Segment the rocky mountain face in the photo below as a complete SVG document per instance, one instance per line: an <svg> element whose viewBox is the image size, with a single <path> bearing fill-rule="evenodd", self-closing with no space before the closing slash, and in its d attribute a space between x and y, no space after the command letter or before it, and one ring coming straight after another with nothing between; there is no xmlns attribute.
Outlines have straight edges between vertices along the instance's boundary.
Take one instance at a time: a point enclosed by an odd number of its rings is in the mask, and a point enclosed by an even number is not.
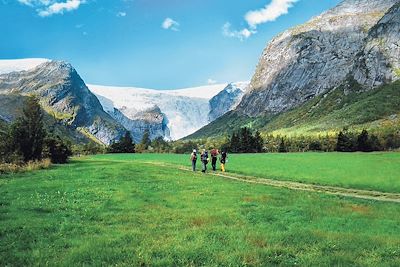
<svg viewBox="0 0 400 267"><path fill-rule="evenodd" d="M107 144L119 138L126 130L130 131L135 142L140 142L145 131L149 131L151 139L162 137L168 140L176 140L194 132L216 118L235 107L243 94L242 89L248 84L240 83L229 85L223 84L176 90L156 90L136 88L127 88L91 85L87 86L76 71L69 63L44 59L24 59L20 60L0 60L0 121L2 125L11 122L20 115L20 110L27 95L34 94L39 96L42 107L46 113L48 125L57 125L58 132L62 135L66 135L74 140L93 139L102 143ZM223 91L218 97L212 98L221 91ZM210 98L214 99L210 106ZM213 115L209 121L209 113Z"/></svg>
<svg viewBox="0 0 400 267"><path fill-rule="evenodd" d="M20 71L5 73L0 75L0 97L6 98L11 95L24 96L34 94L38 96L44 110L52 117L59 122L67 126L71 129L76 130L91 139L96 139L104 144L108 144L112 141L119 138L125 131L124 127L111 118L103 109L99 101L89 90L77 72L70 64L60 61L49 61L43 63L32 69L25 71ZM20 109L22 105L17 105L13 107L9 105L11 108Z"/></svg>
<svg viewBox="0 0 400 267"><path fill-rule="evenodd" d="M400 79L400 2L391 8L375 26L370 30L364 47L361 53L354 70L354 78L361 84L371 88Z"/></svg>
<svg viewBox="0 0 400 267"><path fill-rule="evenodd" d="M209 119L209 123L217 119L233 109L235 109L240 102L249 83L247 82L242 82L240 83L231 83L209 101L210 107L210 111L208 115Z"/></svg>
<svg viewBox="0 0 400 267"><path fill-rule="evenodd" d="M142 138L145 131L149 131L150 135L150 139L154 139L158 137L162 137L166 139L170 139L170 133L169 129L167 125L168 121L165 115L161 111L159 107L155 106L146 110L141 111L137 111L136 109L124 106L118 109L119 108L114 107L113 102L109 99L105 97L100 95L96 95L100 101L104 108L107 113L111 115L111 117L124 126L130 132L133 139L136 143L140 142Z"/></svg>
<svg viewBox="0 0 400 267"><path fill-rule="evenodd" d="M367 89L396 80L400 77L399 64L399 42L400 38L399 23L399 0L345 0L336 7L304 24L286 31L272 40L263 52L248 90L236 110L241 114L253 117L268 114L277 114L294 108L317 96L322 95L344 83L351 76Z"/></svg>

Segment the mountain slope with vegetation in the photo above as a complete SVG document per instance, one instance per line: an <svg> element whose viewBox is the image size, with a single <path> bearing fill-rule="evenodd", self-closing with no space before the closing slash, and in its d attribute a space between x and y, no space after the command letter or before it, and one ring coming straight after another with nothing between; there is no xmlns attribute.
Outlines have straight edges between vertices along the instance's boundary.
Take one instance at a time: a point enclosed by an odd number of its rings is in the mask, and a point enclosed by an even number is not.
<svg viewBox="0 0 400 267"><path fill-rule="evenodd" d="M344 128L359 130L366 129L372 132L379 133L396 133L400 132L400 80L366 92L363 91L360 86L354 83L347 84L329 92L324 95L313 99L302 105L287 112L272 116L265 115L254 118L234 112L232 112L226 115L192 135L188 136L187 139L194 139L206 137L217 137L223 134L230 134L242 127L246 126L254 129L258 129L265 134L269 133L283 135L317 135L329 132L337 132Z"/></svg>
<svg viewBox="0 0 400 267"><path fill-rule="evenodd" d="M103 109L98 99L89 90L84 82L74 68L68 63L61 61L50 61L41 64L34 68L27 71L11 72L0 75L0 97L3 103L2 108L8 107L5 113L1 112L2 116L6 117L6 121L11 122L17 115L22 106L23 98L30 95L35 95L40 97L40 103L42 107L46 112L48 116L76 133L75 135L83 135L90 139L100 143L108 144L112 141L119 138L125 131L124 127L112 119Z"/></svg>
<svg viewBox="0 0 400 267"><path fill-rule="evenodd" d="M284 135L313 135L338 131L343 128L366 129L379 133L388 132L399 134L400 92L399 82L400 76L400 1L366 0L345 0L335 8L313 19L309 22L289 30L272 40L263 53L250 85L237 109L229 113L191 135L186 139L194 139L231 134L242 127L249 127L263 132Z"/></svg>

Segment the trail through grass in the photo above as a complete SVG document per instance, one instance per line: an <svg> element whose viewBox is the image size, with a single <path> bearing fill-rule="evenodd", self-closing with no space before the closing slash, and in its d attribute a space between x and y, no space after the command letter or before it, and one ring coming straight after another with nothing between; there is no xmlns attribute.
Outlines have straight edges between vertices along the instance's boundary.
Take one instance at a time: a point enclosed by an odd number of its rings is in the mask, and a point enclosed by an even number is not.
<svg viewBox="0 0 400 267"><path fill-rule="evenodd" d="M276 265L327 266L331 265L352 266L400 266L400 205L396 204L344 198L309 192L303 192L242 183L184 171L172 167L158 168L140 162L149 160L147 155L134 155L129 160L121 161L122 155L109 156L109 163L96 157L75 160L72 164L54 167L49 170L7 176L0 178L0 266L19 266L35 265L80 266L87 265L150 266L255 266Z"/></svg>
<svg viewBox="0 0 400 267"><path fill-rule="evenodd" d="M229 155L229 161L227 165L228 172L265 178L301 182L312 184L316 184L370 190L374 190L386 192L400 193L400 153L300 153L278 154L239 154ZM146 154L138 155L113 155L112 160L133 160L155 162L165 162L179 166L190 166L189 155L163 154ZM109 155L99 155L93 159L111 159ZM200 161L197 166L200 168Z"/></svg>

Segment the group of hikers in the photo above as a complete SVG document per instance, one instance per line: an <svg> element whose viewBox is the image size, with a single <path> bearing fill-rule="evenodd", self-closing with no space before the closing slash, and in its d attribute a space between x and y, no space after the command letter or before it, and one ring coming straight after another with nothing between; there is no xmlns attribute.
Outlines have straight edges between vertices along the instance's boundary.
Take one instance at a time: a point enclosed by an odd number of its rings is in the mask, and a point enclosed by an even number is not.
<svg viewBox="0 0 400 267"><path fill-rule="evenodd" d="M212 170L216 172L216 167L219 154L220 156L220 163L221 171L225 173L225 166L227 162L227 152L223 150L221 154L218 149L213 149L211 151L210 150ZM207 170L207 166L210 160L208 151L204 149L201 151L200 158L202 166L202 171L204 174ZM192 163L192 167L193 171L196 171L196 166L198 157L197 154L197 150L193 148L193 152L191 154L190 158Z"/></svg>

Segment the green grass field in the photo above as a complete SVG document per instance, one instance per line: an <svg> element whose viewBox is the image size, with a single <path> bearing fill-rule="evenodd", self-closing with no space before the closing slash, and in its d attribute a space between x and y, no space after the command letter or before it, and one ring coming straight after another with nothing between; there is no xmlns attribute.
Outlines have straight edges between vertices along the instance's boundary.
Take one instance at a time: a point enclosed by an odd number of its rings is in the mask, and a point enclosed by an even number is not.
<svg viewBox="0 0 400 267"><path fill-rule="evenodd" d="M317 184L338 186L342 187L372 190L376 190L386 192L400 192L400 153L290 153L288 154L250 154L228 155L229 159L226 167L229 172L267 178ZM120 160L126 160L130 161L135 160L153 162L165 162L182 166L190 166L191 163L188 155L165 154L138 154L134 155L114 155L111 159ZM94 158L104 160L110 159L110 155L99 155ZM199 170L201 167L200 162L196 162ZM207 167L211 169L211 163Z"/></svg>
<svg viewBox="0 0 400 267"><path fill-rule="evenodd" d="M0 177L0 266L48 265L53 266L276 266L400 266L400 204L363 200L242 183L213 176L179 170L174 166L161 167L145 163L153 161L172 163L178 165L187 164L188 156L176 155L105 155L76 159L70 164L40 171ZM334 179L341 180L347 179L347 184L386 189L385 176L390 177L394 189L400 182L394 178L399 167L399 154L307 154L231 155L228 168L232 171L239 171L253 175L260 174L288 179L303 179L317 183L335 183ZM382 167L381 181L372 181L380 171L378 167ZM357 168L364 163L365 173L359 173ZM314 170L306 168L308 162L313 162ZM340 171L334 171L329 168L340 166ZM279 162L287 166L277 168ZM353 176L357 183L351 183Z"/></svg>

